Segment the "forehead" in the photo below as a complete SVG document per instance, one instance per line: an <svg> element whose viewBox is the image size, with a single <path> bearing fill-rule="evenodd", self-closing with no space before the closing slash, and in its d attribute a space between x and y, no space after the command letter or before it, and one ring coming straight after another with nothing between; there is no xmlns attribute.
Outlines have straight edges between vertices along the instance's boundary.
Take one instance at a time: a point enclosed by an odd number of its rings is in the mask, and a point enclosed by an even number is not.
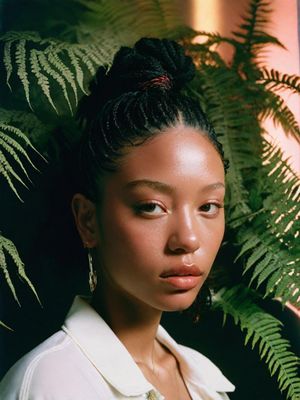
<svg viewBox="0 0 300 400"><path fill-rule="evenodd" d="M122 160L120 172L127 173L137 172L137 170L149 173L162 169L166 170L175 167L178 171L185 172L194 172L199 173L205 169L210 169L212 173L224 172L223 163L219 154L214 146L203 132L191 127L177 126L158 134L143 144L129 150Z"/></svg>
<svg viewBox="0 0 300 400"><path fill-rule="evenodd" d="M130 148L120 163L118 171L111 175L107 183L111 187L123 187L132 181L144 179L163 182L175 187L180 188L184 190L187 185L197 185L198 189L200 185L208 185L218 182L224 183L224 170L223 163L219 154L213 145L203 133L194 128L181 126L176 126L156 135L144 143L138 146Z"/></svg>

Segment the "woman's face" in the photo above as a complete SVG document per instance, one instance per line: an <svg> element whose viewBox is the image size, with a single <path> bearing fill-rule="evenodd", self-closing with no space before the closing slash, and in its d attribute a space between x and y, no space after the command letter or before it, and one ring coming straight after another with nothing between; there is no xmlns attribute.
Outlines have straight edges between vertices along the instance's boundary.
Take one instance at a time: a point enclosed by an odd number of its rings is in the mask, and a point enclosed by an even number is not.
<svg viewBox="0 0 300 400"><path fill-rule="evenodd" d="M98 290L108 289L124 298L144 303L151 307L164 311L182 310L190 306L208 275L222 240L224 232L224 168L220 156L208 139L192 127L178 126L159 134L149 141L133 149L124 157L119 171L111 175L107 181L102 200L97 212L97 235L96 258L100 266L98 272L100 279Z"/></svg>

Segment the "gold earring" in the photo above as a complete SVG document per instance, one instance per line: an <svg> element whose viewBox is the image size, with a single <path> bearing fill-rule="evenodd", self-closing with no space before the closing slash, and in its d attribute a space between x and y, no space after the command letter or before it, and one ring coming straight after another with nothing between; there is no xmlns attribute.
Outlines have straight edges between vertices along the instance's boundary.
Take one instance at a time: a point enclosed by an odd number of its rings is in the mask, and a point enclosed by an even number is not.
<svg viewBox="0 0 300 400"><path fill-rule="evenodd" d="M88 249L88 254L89 272L89 281L90 291L93 293L97 285L97 275L95 270L93 267L93 261L91 251L91 249Z"/></svg>

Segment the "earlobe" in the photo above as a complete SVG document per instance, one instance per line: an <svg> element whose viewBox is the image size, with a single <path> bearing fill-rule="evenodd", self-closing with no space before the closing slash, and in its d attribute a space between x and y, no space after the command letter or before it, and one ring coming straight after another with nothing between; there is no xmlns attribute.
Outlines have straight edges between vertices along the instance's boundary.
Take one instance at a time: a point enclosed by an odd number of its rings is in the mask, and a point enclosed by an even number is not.
<svg viewBox="0 0 300 400"><path fill-rule="evenodd" d="M98 225L96 215L96 205L82 194L78 193L73 196L71 205L74 218L77 229L83 243L84 247L92 248L97 246L99 241L98 230Z"/></svg>

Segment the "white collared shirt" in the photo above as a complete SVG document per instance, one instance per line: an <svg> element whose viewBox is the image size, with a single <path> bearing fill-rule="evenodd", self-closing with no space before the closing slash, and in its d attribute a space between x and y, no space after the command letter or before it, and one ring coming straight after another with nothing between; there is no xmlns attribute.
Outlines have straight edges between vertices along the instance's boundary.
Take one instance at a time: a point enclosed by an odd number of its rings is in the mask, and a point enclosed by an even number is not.
<svg viewBox="0 0 300 400"><path fill-rule="evenodd" d="M8 372L0 384L0 400L103 400L124 399L140 400L144 399L159 400L165 399L146 379L126 348L111 329L93 308L81 297L77 295L61 329L19 360ZM178 360L181 372L186 385L193 400L224 400L229 398L225 392L233 391L234 387L214 364L199 352L176 343L161 325L157 332L157 340L166 347Z"/></svg>

